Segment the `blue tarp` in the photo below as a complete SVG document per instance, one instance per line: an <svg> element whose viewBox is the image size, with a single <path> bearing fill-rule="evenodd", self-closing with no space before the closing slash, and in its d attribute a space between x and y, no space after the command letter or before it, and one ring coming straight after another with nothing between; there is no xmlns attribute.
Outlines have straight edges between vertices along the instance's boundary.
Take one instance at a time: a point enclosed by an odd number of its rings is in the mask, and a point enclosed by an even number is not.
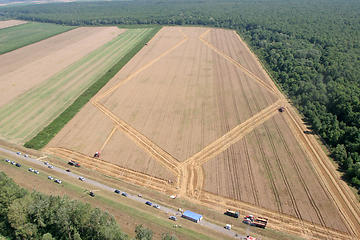
<svg viewBox="0 0 360 240"><path fill-rule="evenodd" d="M203 216L199 214L192 212L188 210L184 212L182 216L182 217L186 218L190 220L196 221L197 222L201 220Z"/></svg>

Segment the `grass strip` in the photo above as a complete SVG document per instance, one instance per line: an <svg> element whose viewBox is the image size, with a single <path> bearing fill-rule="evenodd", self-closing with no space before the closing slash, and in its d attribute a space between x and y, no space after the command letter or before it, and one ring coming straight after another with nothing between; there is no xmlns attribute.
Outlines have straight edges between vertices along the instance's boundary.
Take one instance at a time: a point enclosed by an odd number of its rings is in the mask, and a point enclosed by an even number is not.
<svg viewBox="0 0 360 240"><path fill-rule="evenodd" d="M155 35L162 27L156 27L150 32L131 50L110 69L92 85L83 93L63 112L47 126L33 138L24 144L24 147L29 148L36 149L40 149L47 145L60 131L81 109L91 98L97 94L100 89L104 87L114 76L117 72L121 70L123 66L127 63L143 48L145 44L152 39Z"/></svg>

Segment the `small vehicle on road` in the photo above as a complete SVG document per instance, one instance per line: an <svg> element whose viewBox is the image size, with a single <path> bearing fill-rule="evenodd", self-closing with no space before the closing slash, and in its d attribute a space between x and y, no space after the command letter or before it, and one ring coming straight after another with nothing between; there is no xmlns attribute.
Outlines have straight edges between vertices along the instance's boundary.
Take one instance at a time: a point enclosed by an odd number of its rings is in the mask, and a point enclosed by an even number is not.
<svg viewBox="0 0 360 240"><path fill-rule="evenodd" d="M70 172L71 172L71 169L68 169L65 171Z"/></svg>
<svg viewBox="0 0 360 240"><path fill-rule="evenodd" d="M48 162L44 162L45 166L46 165L50 164Z"/></svg>
<svg viewBox="0 0 360 240"><path fill-rule="evenodd" d="M160 206L156 204L154 204L153 207L157 209L160 209Z"/></svg>
<svg viewBox="0 0 360 240"><path fill-rule="evenodd" d="M49 181L50 180L53 180L54 178L52 176L48 176Z"/></svg>
<svg viewBox="0 0 360 240"><path fill-rule="evenodd" d="M85 178L80 176L79 179L79 180L84 181L85 181Z"/></svg>
<svg viewBox="0 0 360 240"><path fill-rule="evenodd" d="M118 194L120 194L120 190L115 189L117 190L113 191Z"/></svg>
<svg viewBox="0 0 360 240"><path fill-rule="evenodd" d="M26 154L23 156L27 158L29 156Z"/></svg>
<svg viewBox="0 0 360 240"><path fill-rule="evenodd" d="M53 169L53 166L52 165L48 165L48 168Z"/></svg>
<svg viewBox="0 0 360 240"><path fill-rule="evenodd" d="M17 167L21 167L21 164L17 163L16 164Z"/></svg>
<svg viewBox="0 0 360 240"><path fill-rule="evenodd" d="M154 205L149 201L146 201L145 205L146 204L150 206Z"/></svg>
<svg viewBox="0 0 360 240"><path fill-rule="evenodd" d="M17 152L18 155L21 155L21 152Z"/></svg>
<svg viewBox="0 0 360 240"><path fill-rule="evenodd" d="M126 197L128 196L127 193L123 192L122 195Z"/></svg>
<svg viewBox="0 0 360 240"><path fill-rule="evenodd" d="M140 194L138 194L138 197L142 197L142 195Z"/></svg>

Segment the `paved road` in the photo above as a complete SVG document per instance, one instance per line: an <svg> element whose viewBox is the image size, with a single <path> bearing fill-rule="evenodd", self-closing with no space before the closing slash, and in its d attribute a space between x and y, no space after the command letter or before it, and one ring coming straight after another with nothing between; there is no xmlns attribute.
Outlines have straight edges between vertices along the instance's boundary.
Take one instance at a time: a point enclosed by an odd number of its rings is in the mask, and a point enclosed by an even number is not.
<svg viewBox="0 0 360 240"><path fill-rule="evenodd" d="M223 227L210 223L204 220L201 220L198 224L205 226L217 231L239 239L246 239L246 235L237 235L235 231L228 230ZM30 157L25 157L22 155L18 155L14 152L0 147L0 151L19 157L22 157L23 159L39 165L44 166L44 162L34 159ZM98 188L100 188L114 192L115 189L108 186L92 180L86 178L86 182L95 186ZM53 166L52 170L73 177L77 179L79 179L80 175L75 174L71 172L67 172L63 169ZM173 209L169 208L159 205L161 210L171 215L176 215L174 216L180 217L181 215L180 213ZM144 203L149 200L142 197L132 195L128 194L128 198L132 199L139 202Z"/></svg>

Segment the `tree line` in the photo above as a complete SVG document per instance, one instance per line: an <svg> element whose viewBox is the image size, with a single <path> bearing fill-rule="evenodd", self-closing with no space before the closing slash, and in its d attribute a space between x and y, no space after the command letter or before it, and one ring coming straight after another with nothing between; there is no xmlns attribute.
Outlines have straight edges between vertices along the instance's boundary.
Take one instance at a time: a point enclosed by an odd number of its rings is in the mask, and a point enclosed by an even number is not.
<svg viewBox="0 0 360 240"><path fill-rule="evenodd" d="M35 5L23 7L3 7L0 11L0 17L78 26L96 25L146 25L150 24L167 25L196 25L234 29L245 39L263 62L275 80L305 117L314 131L320 135L330 148L334 159L345 174L344 178L352 185L360 190L360 85L360 20L358 16L360 9L360 2L356 0L262 0L256 1L244 0L240 1L228 0L184 0L170 1L151 0L147 1L111 2L78 2Z"/></svg>
<svg viewBox="0 0 360 240"><path fill-rule="evenodd" d="M31 194L27 189L21 188L10 178L6 176L5 172L0 172L0 233L13 239L30 239L53 240L70 239L79 240L83 239L116 240L130 240L131 238L121 230L113 216L107 212L103 212L98 208L92 208L89 203L84 203L75 199L71 199L67 196L58 196L48 195L34 191ZM151 240L153 235L153 231L138 224L135 230L135 240ZM161 240L176 240L177 238L166 233L164 233Z"/></svg>

